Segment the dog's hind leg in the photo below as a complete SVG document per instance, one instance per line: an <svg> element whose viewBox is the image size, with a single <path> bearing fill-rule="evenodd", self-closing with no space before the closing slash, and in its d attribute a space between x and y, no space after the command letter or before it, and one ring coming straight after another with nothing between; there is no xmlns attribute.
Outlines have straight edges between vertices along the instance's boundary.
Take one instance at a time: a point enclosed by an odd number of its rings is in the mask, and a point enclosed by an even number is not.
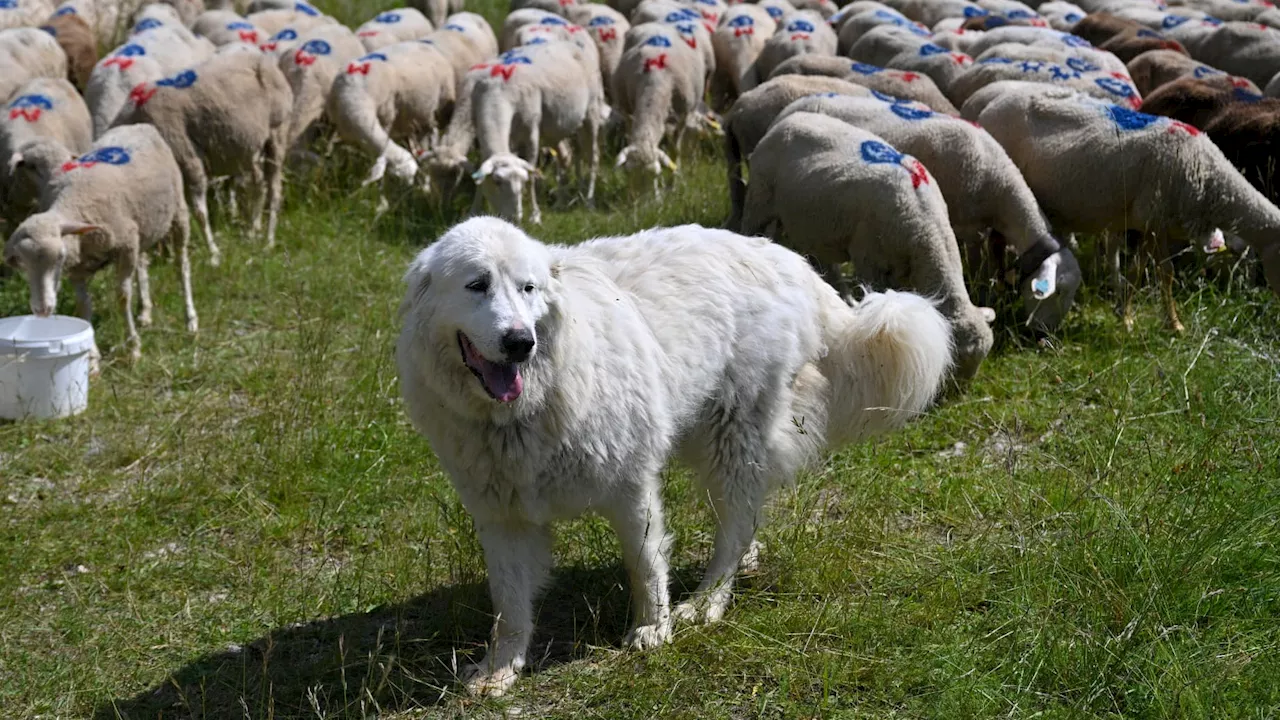
<svg viewBox="0 0 1280 720"><path fill-rule="evenodd" d="M632 649L643 650L659 646L671 639L671 623L669 589L669 558L670 538L665 529L657 473L656 469L643 480L634 497L629 495L603 512L620 538L624 561L630 580L635 624L623 643Z"/></svg>
<svg viewBox="0 0 1280 720"><path fill-rule="evenodd" d="M484 552L495 619L494 631L488 653L480 663L469 666L465 678L468 689L474 694L498 697L513 685L526 662L526 655L534 629L533 614L535 597L545 584L549 576L552 563L551 536L548 527L529 524L480 523L477 519L477 532Z"/></svg>

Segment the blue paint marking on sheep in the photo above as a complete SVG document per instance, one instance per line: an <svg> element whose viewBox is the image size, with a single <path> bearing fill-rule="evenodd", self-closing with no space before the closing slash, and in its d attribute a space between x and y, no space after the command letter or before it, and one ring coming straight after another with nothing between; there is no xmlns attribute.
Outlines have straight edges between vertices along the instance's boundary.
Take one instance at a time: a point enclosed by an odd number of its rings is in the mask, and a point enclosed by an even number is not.
<svg viewBox="0 0 1280 720"><path fill-rule="evenodd" d="M1010 19L1026 19L1028 20L1037 17L1036 14L1025 10L1014 9L1005 14Z"/></svg>
<svg viewBox="0 0 1280 720"><path fill-rule="evenodd" d="M53 106L52 100L46 96L41 94L28 94L15 98L7 107L11 109L16 108L36 108L44 110L52 110Z"/></svg>
<svg viewBox="0 0 1280 720"><path fill-rule="evenodd" d="M931 117L935 114L930 110L917 107L908 102L899 102L891 105L890 110L896 115L904 120L915 121L926 119Z"/></svg>
<svg viewBox="0 0 1280 720"><path fill-rule="evenodd" d="M1083 17L1081 14L1072 12L1065 15L1063 19L1069 23L1076 23L1083 19Z"/></svg>
<svg viewBox="0 0 1280 720"><path fill-rule="evenodd" d="M1137 37L1157 39L1163 39L1162 35L1150 29L1143 28L1136 32Z"/></svg>
<svg viewBox="0 0 1280 720"><path fill-rule="evenodd" d="M39 29L56 38L57 34L56 28L46 25L41 25Z"/></svg>
<svg viewBox="0 0 1280 720"><path fill-rule="evenodd" d="M891 104L895 104L909 102L909 101L903 99L877 90L871 90L872 96L881 101Z"/></svg>
<svg viewBox="0 0 1280 720"><path fill-rule="evenodd" d="M451 31L456 32L466 32L467 28L459 24L453 23L449 23L444 25L442 29Z"/></svg>
<svg viewBox="0 0 1280 720"><path fill-rule="evenodd" d="M73 15L77 14L76 8L72 6L65 6L59 8L53 15L59 17L69 15Z"/></svg>
<svg viewBox="0 0 1280 720"><path fill-rule="evenodd" d="M900 164L905 156L887 144L876 140L866 140L861 143L860 150L860 155L865 162L873 164Z"/></svg>
<svg viewBox="0 0 1280 720"><path fill-rule="evenodd" d="M1109 93L1124 98L1129 98L1133 96L1134 91L1128 84L1116 79L1108 77L1094 79L1095 84Z"/></svg>
<svg viewBox="0 0 1280 720"><path fill-rule="evenodd" d="M128 57L143 56L147 55L146 47L136 44L127 44L117 50L113 55L116 57Z"/></svg>
<svg viewBox="0 0 1280 720"><path fill-rule="evenodd" d="M772 19L778 19L782 17L784 13L782 9L774 6L766 6L766 11Z"/></svg>
<svg viewBox="0 0 1280 720"><path fill-rule="evenodd" d="M727 26L735 28L746 27L750 27L754 26L754 19L747 15L739 15L732 18L727 22Z"/></svg>
<svg viewBox="0 0 1280 720"><path fill-rule="evenodd" d="M244 21L235 21L227 24L225 27L230 30L251 30L255 29L253 25Z"/></svg>
<svg viewBox="0 0 1280 720"><path fill-rule="evenodd" d="M568 22L562 18L556 17L544 17L539 22L539 24L549 26L567 26Z"/></svg>
<svg viewBox="0 0 1280 720"><path fill-rule="evenodd" d="M1158 116L1143 113L1116 105L1108 105L1106 110L1113 122L1123 130L1131 131L1144 129L1162 119Z"/></svg>
<svg viewBox="0 0 1280 720"><path fill-rule="evenodd" d="M357 63L372 61L381 61L386 62L388 59L385 54L374 52L361 57L356 60ZM511 54L510 50L507 54Z"/></svg>
<svg viewBox="0 0 1280 720"><path fill-rule="evenodd" d="M607 16L598 16L591 19L588 23L588 27L598 27L616 24L614 18Z"/></svg>
<svg viewBox="0 0 1280 720"><path fill-rule="evenodd" d="M1100 67L1082 58L1074 57L1066 59L1065 63L1068 67L1077 72L1095 72L1101 69Z"/></svg>
<svg viewBox="0 0 1280 720"><path fill-rule="evenodd" d="M670 24L682 22L694 19L690 17L691 10L681 10L668 13L664 18L664 22Z"/></svg>
<svg viewBox="0 0 1280 720"><path fill-rule="evenodd" d="M1034 292L1042 294L1047 294L1050 288L1048 279L1038 278L1033 281L1032 286L1033 293Z"/></svg>
<svg viewBox="0 0 1280 720"><path fill-rule="evenodd" d="M1006 18L998 16L992 16L986 22L986 29L992 29L1009 25L1009 22Z"/></svg>
<svg viewBox="0 0 1280 720"><path fill-rule="evenodd" d="M326 41L319 39L311 39L301 46L301 51L315 55L329 55L332 50L331 46Z"/></svg>
<svg viewBox="0 0 1280 720"><path fill-rule="evenodd" d="M17 0L0 0L0 9L5 10L17 9Z"/></svg>
<svg viewBox="0 0 1280 720"><path fill-rule="evenodd" d="M145 18L136 23L133 29L135 33L143 32L149 30L161 27L163 23L157 19L151 18Z"/></svg>
<svg viewBox="0 0 1280 720"><path fill-rule="evenodd" d="M931 56L941 54L946 54L949 52L947 49L932 43L926 43L919 48L919 55L924 56Z"/></svg>
<svg viewBox="0 0 1280 720"><path fill-rule="evenodd" d="M1073 70L1069 71L1057 65L1053 65L1049 67L1049 72L1052 79L1056 81L1064 81L1073 79L1077 79L1080 77L1080 73Z"/></svg>
<svg viewBox="0 0 1280 720"><path fill-rule="evenodd" d="M1070 47L1076 47L1087 48L1092 46L1088 41L1083 38L1065 32L1060 39L1066 45Z"/></svg>
<svg viewBox="0 0 1280 720"><path fill-rule="evenodd" d="M890 21L899 21L907 19L899 13L884 9L878 9L874 11L874 17Z"/></svg>
<svg viewBox="0 0 1280 720"><path fill-rule="evenodd" d="M500 63L504 65L519 64L531 65L533 60L515 50L511 50L499 56Z"/></svg>
<svg viewBox="0 0 1280 720"><path fill-rule="evenodd" d="M671 42L666 36L656 35L646 40L644 44L653 47L665 47L663 48L671 47Z"/></svg>
<svg viewBox="0 0 1280 720"><path fill-rule="evenodd" d="M1005 64L1014 64L1014 59L1003 57L992 57L980 60L976 63L980 65Z"/></svg>
<svg viewBox="0 0 1280 720"><path fill-rule="evenodd" d="M1045 63L1041 61L1025 60L1020 63L1020 70L1024 73L1039 73L1044 67Z"/></svg>
<svg viewBox="0 0 1280 720"><path fill-rule="evenodd" d="M542 37L536 37L523 44L528 45L536 45L545 44L548 42L546 38Z"/></svg>
<svg viewBox="0 0 1280 720"><path fill-rule="evenodd" d="M291 28L285 28L271 38L272 41L285 41L297 39L297 32Z"/></svg>
<svg viewBox="0 0 1280 720"><path fill-rule="evenodd" d="M806 20L798 19L788 23L785 29L788 32L801 32L810 33L814 32L814 25Z"/></svg>
<svg viewBox="0 0 1280 720"><path fill-rule="evenodd" d="M197 80L197 73L192 69L187 69L172 77L159 80L154 83L158 86L167 87L173 87L179 89L185 89L191 87Z"/></svg>
<svg viewBox="0 0 1280 720"><path fill-rule="evenodd" d="M690 23L679 23L674 25L675 29L682 35L693 35L696 29L694 24Z"/></svg>
<svg viewBox="0 0 1280 720"><path fill-rule="evenodd" d="M1209 66L1201 65L1195 68L1192 75L1196 78L1203 78L1207 76L1218 75L1224 74L1223 71L1218 70Z"/></svg>
<svg viewBox="0 0 1280 720"><path fill-rule="evenodd" d="M297 11L309 16L319 16L320 12L312 6L303 2L297 2L294 6L295 11Z"/></svg>
<svg viewBox="0 0 1280 720"><path fill-rule="evenodd" d="M988 15L989 11L977 6L966 6L963 10L963 16L967 18L980 17Z"/></svg>
<svg viewBox="0 0 1280 720"><path fill-rule="evenodd" d="M863 75L870 75L882 72L884 68L860 62L853 62L850 68L852 72Z"/></svg>
<svg viewBox="0 0 1280 720"><path fill-rule="evenodd" d="M96 149L76 159L77 165L84 166L101 163L118 166L128 164L131 160L131 156L125 148L116 146L109 146Z"/></svg>
<svg viewBox="0 0 1280 720"><path fill-rule="evenodd" d="M391 12L385 12L375 16L374 21L381 24L395 24L401 22L402 17L399 13Z"/></svg>
<svg viewBox="0 0 1280 720"><path fill-rule="evenodd" d="M1177 27L1190 20L1190 18L1176 15L1166 15L1161 23L1161 27L1165 29L1169 29Z"/></svg>
<svg viewBox="0 0 1280 720"><path fill-rule="evenodd" d="M1259 102L1264 96L1248 91L1247 89L1240 87L1233 88L1232 94L1233 98L1243 103L1251 104Z"/></svg>

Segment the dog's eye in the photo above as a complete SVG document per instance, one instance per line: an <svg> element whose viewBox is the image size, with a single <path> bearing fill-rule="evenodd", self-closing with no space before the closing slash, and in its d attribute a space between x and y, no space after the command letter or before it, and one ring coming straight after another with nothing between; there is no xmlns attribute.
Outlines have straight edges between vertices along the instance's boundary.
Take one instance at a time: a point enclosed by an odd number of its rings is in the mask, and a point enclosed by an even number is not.
<svg viewBox="0 0 1280 720"><path fill-rule="evenodd" d="M465 286L466 289L473 292L484 293L488 291L488 282L487 278L481 278L476 280L475 280Z"/></svg>
<svg viewBox="0 0 1280 720"><path fill-rule="evenodd" d="M526 283L523 288L523 292L527 293L531 293L536 290L536 286L532 283Z"/></svg>

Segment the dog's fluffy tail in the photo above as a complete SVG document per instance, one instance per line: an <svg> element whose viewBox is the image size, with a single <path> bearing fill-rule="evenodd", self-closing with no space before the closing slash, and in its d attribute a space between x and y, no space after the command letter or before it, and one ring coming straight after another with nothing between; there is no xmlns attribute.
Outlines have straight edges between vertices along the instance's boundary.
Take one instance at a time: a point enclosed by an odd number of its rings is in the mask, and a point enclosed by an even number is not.
<svg viewBox="0 0 1280 720"><path fill-rule="evenodd" d="M828 382L827 445L832 449L900 428L927 409L940 390L952 362L953 348L950 326L931 301L911 293L889 291L869 294L854 307L849 307L829 288L823 287L828 320L825 340L829 349L819 366Z"/></svg>

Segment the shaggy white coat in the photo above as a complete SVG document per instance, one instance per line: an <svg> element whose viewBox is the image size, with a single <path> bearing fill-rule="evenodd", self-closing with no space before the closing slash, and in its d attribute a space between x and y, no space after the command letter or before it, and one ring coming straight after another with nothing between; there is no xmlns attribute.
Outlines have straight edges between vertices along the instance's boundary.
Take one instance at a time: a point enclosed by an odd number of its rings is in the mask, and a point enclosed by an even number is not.
<svg viewBox="0 0 1280 720"><path fill-rule="evenodd" d="M602 514L619 534L633 594L634 627L624 642L637 649L655 647L672 637L668 581L669 538L663 526L659 471L676 452L698 475L719 519L714 555L696 593L673 612L680 619L718 620L726 610L736 569L751 548L767 495L823 451L899 427L931 403L952 360L948 323L929 301L908 293L869 294L857 307L848 307L799 255L769 241L691 225L590 241L574 247L543 245L505 221L482 216L457 225L412 261L396 358L409 417L431 445L474 520L485 554L496 621L494 640L484 661L470 668L470 689L499 695L513 683L524 664L533 628L535 595L546 582L552 562L550 524L591 510ZM532 333L536 345L524 361L511 365L502 340L512 332ZM498 399L469 365L508 368Z"/></svg>

